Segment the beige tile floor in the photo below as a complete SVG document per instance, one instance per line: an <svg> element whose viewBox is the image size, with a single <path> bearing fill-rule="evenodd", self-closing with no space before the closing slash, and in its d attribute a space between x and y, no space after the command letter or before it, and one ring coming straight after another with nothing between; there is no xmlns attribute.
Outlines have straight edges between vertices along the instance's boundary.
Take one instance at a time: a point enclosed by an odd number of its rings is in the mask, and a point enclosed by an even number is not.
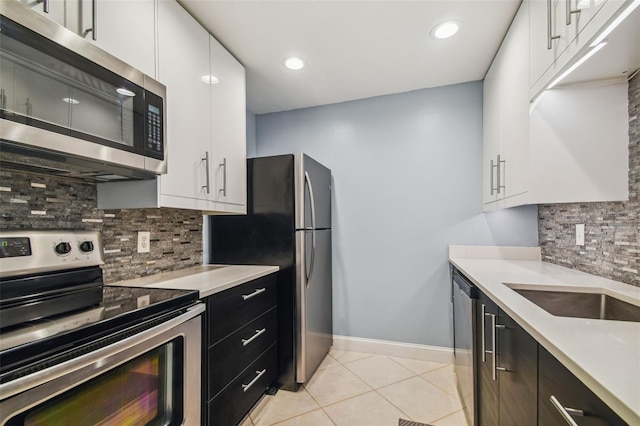
<svg viewBox="0 0 640 426"><path fill-rule="evenodd" d="M455 377L452 364L446 364L332 349L311 380L296 393L281 390L274 396L265 396L241 426L325 426L340 425L359 426L397 426L399 417L436 426L467 426L455 385Z"/></svg>

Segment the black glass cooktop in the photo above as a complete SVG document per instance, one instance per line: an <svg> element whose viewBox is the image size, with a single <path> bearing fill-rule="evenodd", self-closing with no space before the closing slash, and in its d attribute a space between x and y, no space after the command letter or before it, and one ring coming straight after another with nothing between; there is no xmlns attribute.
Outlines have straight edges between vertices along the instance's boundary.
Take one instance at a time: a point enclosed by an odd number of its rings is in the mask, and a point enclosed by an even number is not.
<svg viewBox="0 0 640 426"><path fill-rule="evenodd" d="M0 376L22 365L53 356L66 350L96 341L107 336L149 321L160 322L178 315L198 300L199 291L159 289L136 287L102 286L102 300L99 304L86 308L1 329L0 334Z"/></svg>

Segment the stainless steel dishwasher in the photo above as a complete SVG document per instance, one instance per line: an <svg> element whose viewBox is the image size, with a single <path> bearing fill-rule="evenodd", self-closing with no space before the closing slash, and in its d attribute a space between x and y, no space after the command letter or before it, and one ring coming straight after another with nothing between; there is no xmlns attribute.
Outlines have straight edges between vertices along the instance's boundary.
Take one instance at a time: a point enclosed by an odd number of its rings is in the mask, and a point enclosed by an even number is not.
<svg viewBox="0 0 640 426"><path fill-rule="evenodd" d="M453 305L454 361L457 380L457 385L468 424L473 425L477 424L475 413L476 401L476 390L475 368L477 364L475 331L476 327L476 307L478 296L478 289L453 266L452 271L452 301Z"/></svg>

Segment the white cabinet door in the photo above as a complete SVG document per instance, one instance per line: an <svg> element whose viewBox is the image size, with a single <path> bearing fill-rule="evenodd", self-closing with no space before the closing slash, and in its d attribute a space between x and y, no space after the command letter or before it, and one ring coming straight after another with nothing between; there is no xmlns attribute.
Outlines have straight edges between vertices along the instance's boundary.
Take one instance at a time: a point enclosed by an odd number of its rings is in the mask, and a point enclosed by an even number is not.
<svg viewBox="0 0 640 426"><path fill-rule="evenodd" d="M214 38L210 36L210 63L211 75L214 80L211 85L211 112L213 166L213 199L217 202L231 204L224 210L244 213L246 204L246 114L245 71L243 66Z"/></svg>
<svg viewBox="0 0 640 426"><path fill-rule="evenodd" d="M569 32L565 23L566 17L566 0L529 0L530 11L529 9L530 31L529 41L530 47L530 86L533 86L549 68L553 66L556 60L566 48L568 44L568 36Z"/></svg>
<svg viewBox="0 0 640 426"><path fill-rule="evenodd" d="M483 155L483 198L485 211L525 203L525 196L514 198L528 191L528 155L529 133L528 127L529 91L529 4L523 2L484 80Z"/></svg>
<svg viewBox="0 0 640 426"><path fill-rule="evenodd" d="M210 109L210 86L202 81L202 76L209 76L209 35L175 0L159 0L158 7L159 81L167 86L167 110L166 114L168 159L168 174L161 176L161 194L180 199L193 199L208 200L212 191L211 176L207 171L205 158L208 153L211 164L210 142L211 138Z"/></svg>
<svg viewBox="0 0 640 426"><path fill-rule="evenodd" d="M501 140L501 96L500 73L500 62L501 56L499 52L485 77L483 85L483 205L497 201L497 157L500 152Z"/></svg>
<svg viewBox="0 0 640 426"><path fill-rule="evenodd" d="M504 162L501 166L500 185L504 187L500 194L507 198L527 192L528 178L529 116L529 54L527 50L529 38L529 32L528 3L523 3L515 17L501 48L502 52L501 69L501 102L502 106L501 135L501 158Z"/></svg>
<svg viewBox="0 0 640 426"><path fill-rule="evenodd" d="M628 84L624 79L615 85L611 81L598 85L593 84L569 89L557 89L546 91L531 112L530 121L530 146L531 170L530 201L537 204L567 202L590 202L623 201L628 199L629 136L628 131Z"/></svg>
<svg viewBox="0 0 640 426"><path fill-rule="evenodd" d="M97 0L96 7L96 38L95 42L90 32L84 37L93 42L99 47L151 77L156 78L155 49L155 0ZM92 28L91 17L83 17L87 22L87 28ZM91 4L84 4L88 6L82 9L91 11Z"/></svg>
<svg viewBox="0 0 640 426"><path fill-rule="evenodd" d="M67 11L67 3L72 2L77 4L77 0L44 0L40 1L28 0L18 0L46 18L62 26L66 26L67 16L66 9Z"/></svg>

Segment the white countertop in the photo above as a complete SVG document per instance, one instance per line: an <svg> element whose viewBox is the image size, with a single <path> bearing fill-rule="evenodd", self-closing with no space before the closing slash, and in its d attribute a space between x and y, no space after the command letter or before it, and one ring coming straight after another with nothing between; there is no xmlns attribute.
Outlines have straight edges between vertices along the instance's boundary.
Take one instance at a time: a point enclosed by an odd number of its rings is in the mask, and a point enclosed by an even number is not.
<svg viewBox="0 0 640 426"><path fill-rule="evenodd" d="M108 285L134 287L148 287L166 289L199 290L200 299L216 293L275 272L280 268L276 266L242 265L200 265L194 267L145 277L108 284Z"/></svg>
<svg viewBox="0 0 640 426"><path fill-rule="evenodd" d="M640 306L640 288L541 261L538 248L514 248L513 253L508 249L458 247L450 246L450 261L566 367L629 424L640 424L640 323L576 318L553 316L508 287L504 283L525 285L529 288L548 286L558 290L575 290L593 292L602 287L605 293Z"/></svg>

